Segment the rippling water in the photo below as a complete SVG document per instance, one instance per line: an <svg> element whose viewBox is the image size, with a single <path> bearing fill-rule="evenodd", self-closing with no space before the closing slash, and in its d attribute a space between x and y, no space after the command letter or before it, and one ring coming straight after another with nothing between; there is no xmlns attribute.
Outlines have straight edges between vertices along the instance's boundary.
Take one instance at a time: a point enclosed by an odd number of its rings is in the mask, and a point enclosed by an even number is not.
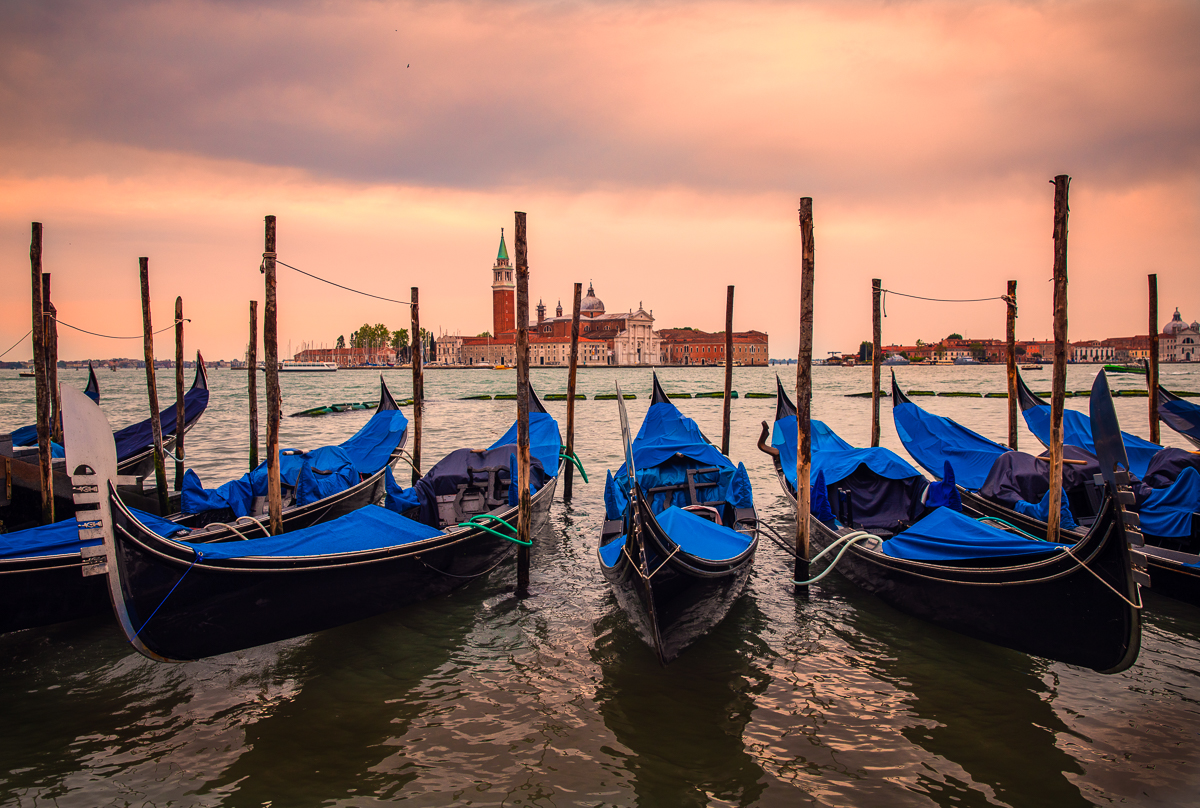
<svg viewBox="0 0 1200 808"><path fill-rule="evenodd" d="M1140 661L1124 674L1104 676L969 640L898 613L833 574L802 599L792 594L790 557L764 542L748 590L724 623L664 669L617 609L596 562L604 470L621 462L615 402L589 400L618 381L640 397L628 404L637 424L648 406L650 371L581 370L577 449L592 479L570 505L554 504L550 530L536 539L531 598L517 603L510 595L516 572L510 564L444 598L323 633L195 663L162 666L133 653L109 618L0 636L0 805L335 805L678 806L733 805L972 806L1191 805L1200 789L1200 610L1149 594ZM425 465L459 445L486 446L512 422L515 402L457 401L460 395L514 391L513 371L431 371L426 375ZM187 439L193 468L210 484L243 472L246 464L245 373L212 370L210 409ZM755 449L760 421L773 419L774 400L734 401L732 457L747 463L761 514L783 532L795 529L766 457ZM843 396L869 390L869 369L817 368L813 411L853 444L867 443L871 401ZM283 412L329 403L377 399L377 376L368 371L284 377ZM1003 369L988 367L898 368L903 389L1003 391ZM1007 434L1005 400L926 398L918 403L1002 441ZM342 440L366 421L367 412L282 420L282 444L306 448ZM145 416L144 375L140 372L101 373L102 405L116 427ZM0 370L0 430L31 421L33 384ZM716 368L662 370L667 391L718 391L723 372ZM714 441L720 435L720 400L677 401ZM1124 430L1148 437L1146 399L1116 400ZM735 389L774 391L770 369L737 369ZM1200 391L1200 372L1165 367L1166 386ZM539 392L565 392L565 370L533 370ZM411 376L397 369L386 376L396 397L409 394ZM1089 388L1095 368L1071 367L1068 388ZM882 443L903 454L884 400ZM1047 370L1026 375L1035 391L1049 389ZM161 400L174 401L173 381L160 376ZM1139 378L1113 376L1114 387L1135 387ZM82 387L84 373L66 371L62 380ZM565 402L548 405L565 429ZM1021 446L1037 445L1022 423ZM1186 446L1164 427L1168 445ZM780 369L793 387L795 367Z"/></svg>

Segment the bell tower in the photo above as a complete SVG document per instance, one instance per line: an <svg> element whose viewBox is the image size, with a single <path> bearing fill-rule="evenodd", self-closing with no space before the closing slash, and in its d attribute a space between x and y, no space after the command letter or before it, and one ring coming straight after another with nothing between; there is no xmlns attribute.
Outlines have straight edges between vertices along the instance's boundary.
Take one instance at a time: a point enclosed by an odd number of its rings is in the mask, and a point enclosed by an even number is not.
<svg viewBox="0 0 1200 808"><path fill-rule="evenodd" d="M511 264L507 251L502 227L499 249L493 269L493 337L498 337L501 333L514 330L516 326L515 321L515 285L514 268Z"/></svg>

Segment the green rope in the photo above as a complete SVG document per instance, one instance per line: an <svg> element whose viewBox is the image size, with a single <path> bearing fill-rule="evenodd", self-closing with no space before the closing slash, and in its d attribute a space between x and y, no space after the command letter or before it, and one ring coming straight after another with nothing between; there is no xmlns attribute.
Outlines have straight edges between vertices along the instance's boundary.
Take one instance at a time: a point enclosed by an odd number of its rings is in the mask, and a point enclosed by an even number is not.
<svg viewBox="0 0 1200 808"><path fill-rule="evenodd" d="M517 537L517 530L511 525L498 517L491 514L483 514L472 517L464 523L459 523L459 527L477 528L522 546L531 546L533 541L523 541ZM485 519L488 518L493 519L501 525L511 531L514 535L510 536L505 534L475 520Z"/></svg>
<svg viewBox="0 0 1200 808"><path fill-rule="evenodd" d="M978 521L985 523L993 522L998 523L1027 538L1037 541L1047 541L1046 539L1040 538L1024 531L1012 524L997 517L987 516L979 519Z"/></svg>
<svg viewBox="0 0 1200 808"><path fill-rule="evenodd" d="M588 477L580 460L574 453L568 453L564 451L560 453L560 459L565 459L571 461L572 463L579 471L584 480L585 484L589 483Z"/></svg>

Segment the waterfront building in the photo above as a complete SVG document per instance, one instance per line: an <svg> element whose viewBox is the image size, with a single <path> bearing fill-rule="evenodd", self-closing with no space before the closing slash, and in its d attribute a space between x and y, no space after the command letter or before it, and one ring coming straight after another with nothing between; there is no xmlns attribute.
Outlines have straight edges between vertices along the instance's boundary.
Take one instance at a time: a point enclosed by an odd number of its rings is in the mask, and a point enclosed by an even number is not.
<svg viewBox="0 0 1200 808"><path fill-rule="evenodd" d="M726 338L724 332L706 332L689 329L663 329L658 332L661 349L661 360L663 364L687 365L723 365L725 361L725 348ZM745 366L766 366L769 358L767 333L753 330L733 333L734 364Z"/></svg>
<svg viewBox="0 0 1200 808"><path fill-rule="evenodd" d="M1173 318L1164 328L1159 340L1159 362L1200 362L1200 322L1193 321L1190 325L1183 320L1177 307Z"/></svg>

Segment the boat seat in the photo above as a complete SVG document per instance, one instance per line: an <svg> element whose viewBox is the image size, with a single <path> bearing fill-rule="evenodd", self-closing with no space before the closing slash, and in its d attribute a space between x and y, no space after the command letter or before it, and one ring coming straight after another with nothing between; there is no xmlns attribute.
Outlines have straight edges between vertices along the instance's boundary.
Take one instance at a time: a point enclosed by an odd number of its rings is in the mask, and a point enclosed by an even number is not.
<svg viewBox="0 0 1200 808"><path fill-rule="evenodd" d="M699 497L695 477L700 474L719 473L717 466L697 469L686 469L686 483L652 487L645 492L651 500L656 494L669 492L688 491L689 506L719 506L724 504L724 500L702 501ZM701 482L698 487L716 487L716 483L705 483Z"/></svg>
<svg viewBox="0 0 1200 808"><path fill-rule="evenodd" d="M468 469L469 480L459 484L455 493L436 496L440 528L459 524L475 516L491 512L499 508L508 507L509 469L506 465L489 467Z"/></svg>
<svg viewBox="0 0 1200 808"><path fill-rule="evenodd" d="M717 508L707 505L689 505L682 509L699 516L718 525L722 525L721 515Z"/></svg>

